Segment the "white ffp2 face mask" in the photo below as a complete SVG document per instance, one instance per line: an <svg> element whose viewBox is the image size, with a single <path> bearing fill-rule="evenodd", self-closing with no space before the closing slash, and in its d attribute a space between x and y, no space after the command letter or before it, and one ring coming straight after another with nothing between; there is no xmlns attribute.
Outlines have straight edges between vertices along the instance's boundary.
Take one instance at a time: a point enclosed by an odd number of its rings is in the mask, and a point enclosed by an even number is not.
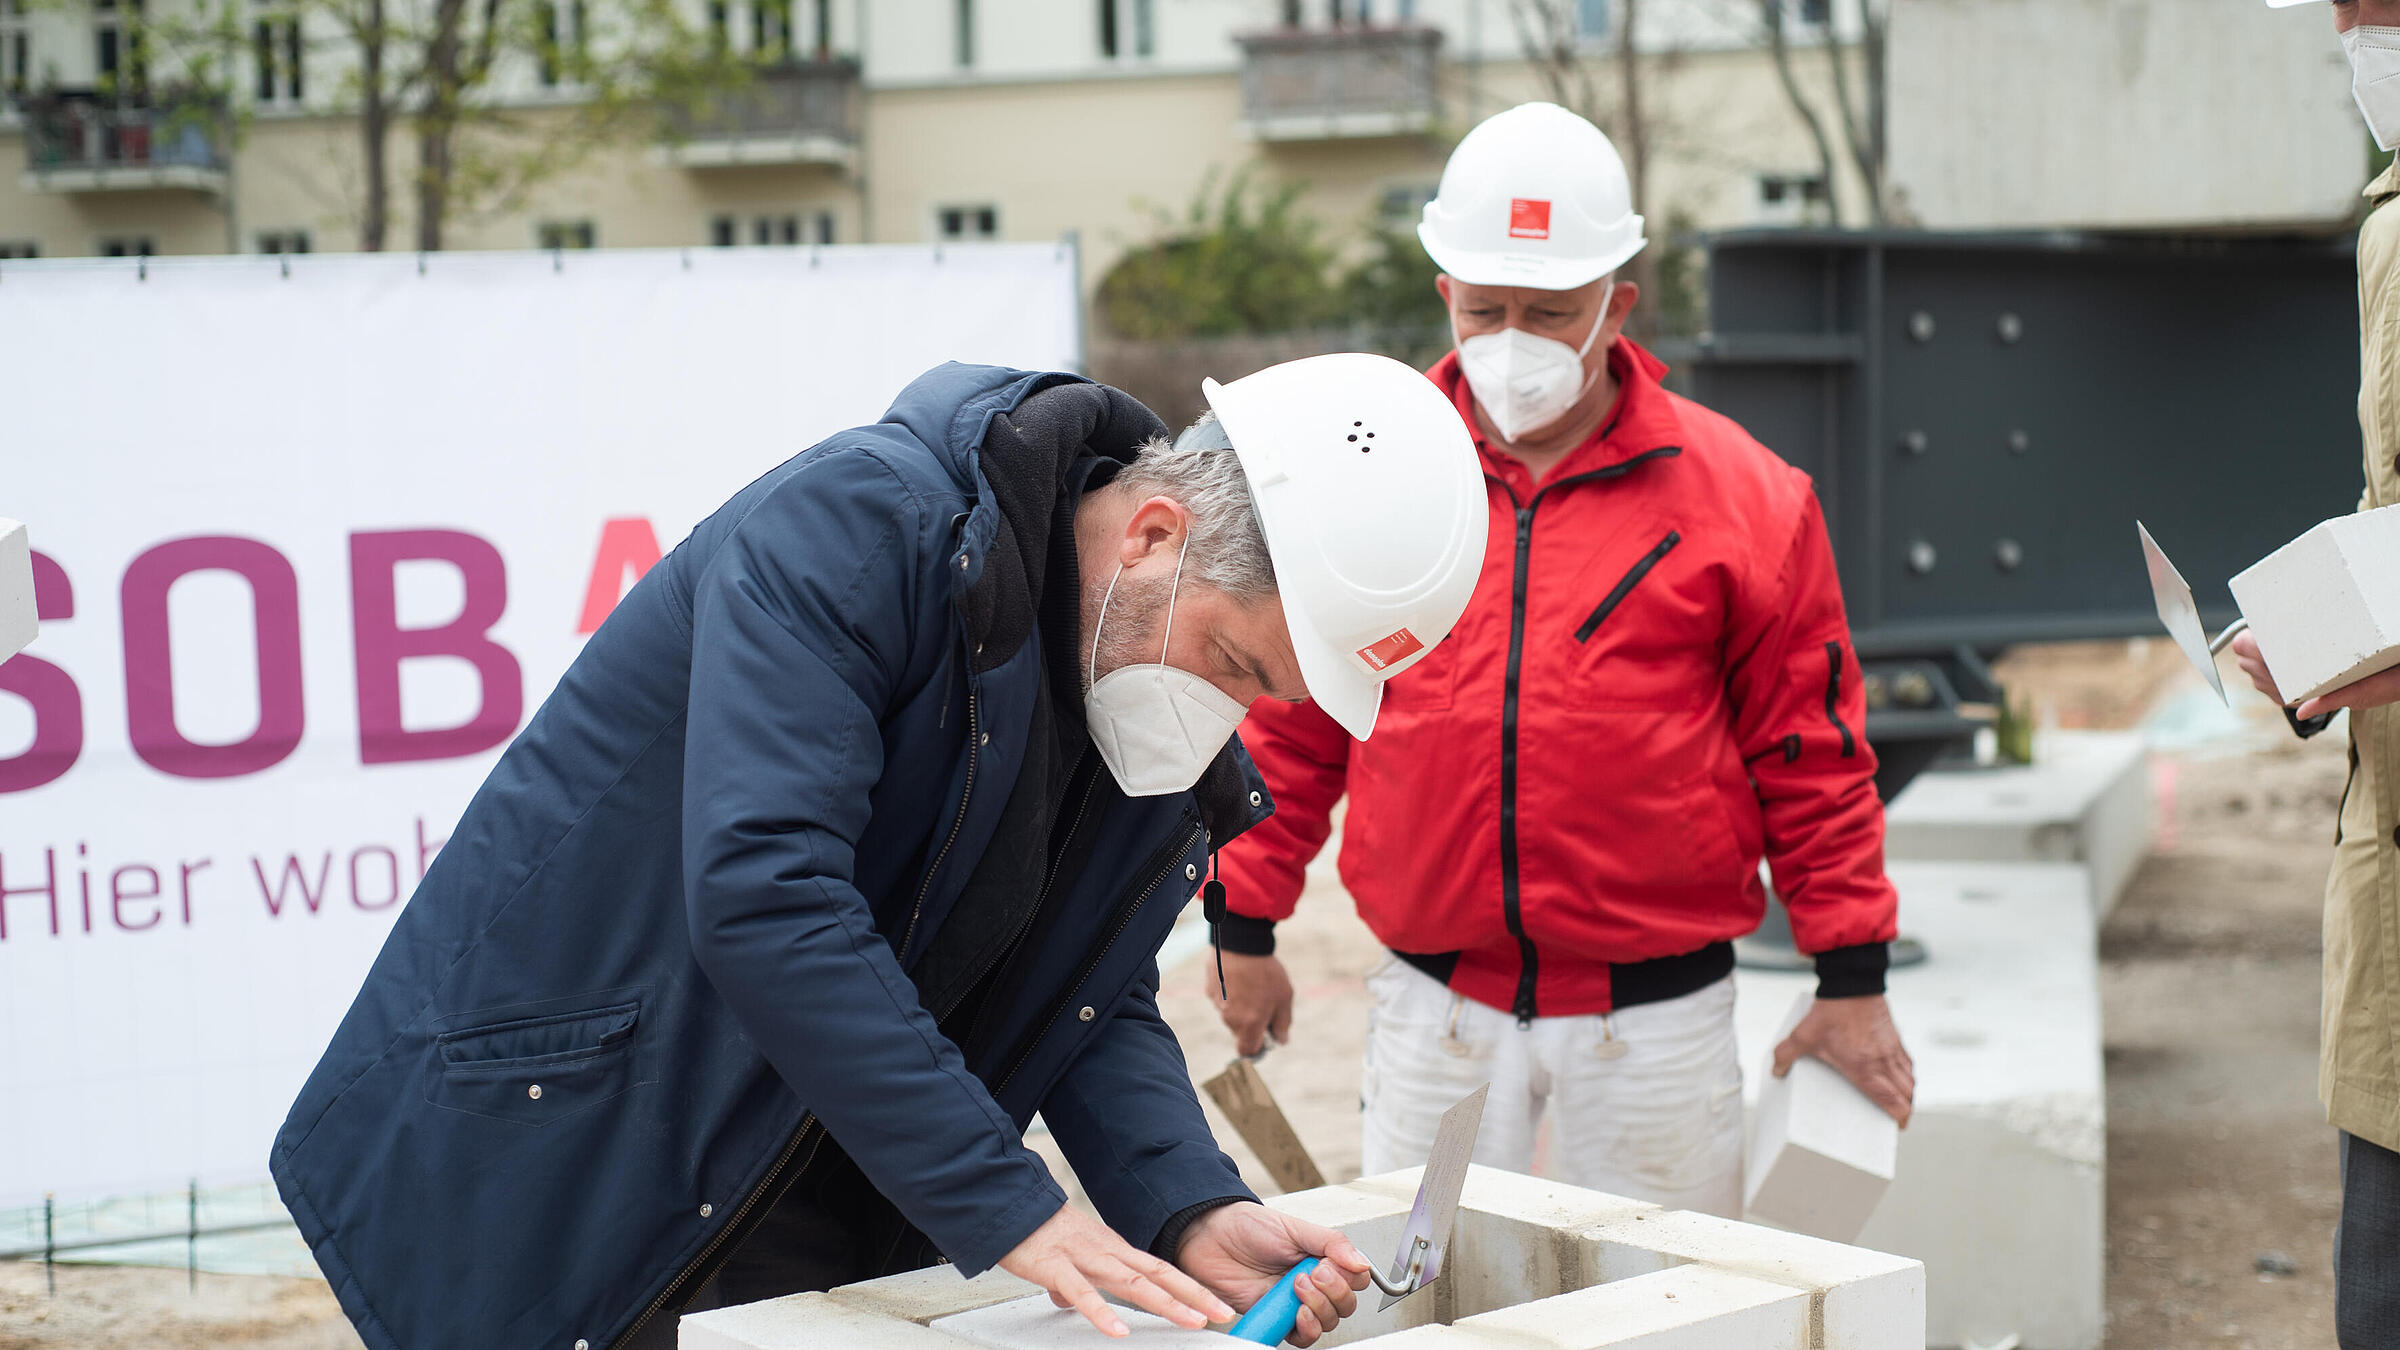
<svg viewBox="0 0 2400 1350"><path fill-rule="evenodd" d="M1458 340L1461 369L1480 406L1504 439L1511 441L1554 424L1585 394L1597 376L1585 373L1583 362L1608 318L1614 283L1611 279L1592 328L1580 349L1513 328Z"/></svg>
<svg viewBox="0 0 2400 1350"><path fill-rule="evenodd" d="M1102 626L1122 564L1111 581L1097 620L1087 669L1086 718L1095 747L1122 790L1130 797L1169 795L1191 789L1241 723L1246 707L1198 675L1165 663L1183 557L1179 552L1158 662L1127 665L1094 680Z"/></svg>
<svg viewBox="0 0 2400 1350"><path fill-rule="evenodd" d="M2353 70L2353 91L2355 100L2378 146L2387 151L2400 147L2400 27L2359 25L2340 35Z"/></svg>

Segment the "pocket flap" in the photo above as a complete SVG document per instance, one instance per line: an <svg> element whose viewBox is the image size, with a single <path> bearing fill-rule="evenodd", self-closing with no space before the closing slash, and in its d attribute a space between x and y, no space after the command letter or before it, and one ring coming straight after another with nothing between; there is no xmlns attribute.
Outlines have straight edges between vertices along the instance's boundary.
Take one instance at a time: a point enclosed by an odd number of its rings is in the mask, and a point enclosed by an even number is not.
<svg viewBox="0 0 2400 1350"><path fill-rule="evenodd" d="M445 1066L474 1067L515 1066L591 1054L626 1041L638 1023L640 1004L635 1001L535 1016L521 1016L486 1024L465 1026L439 1034L436 1039Z"/></svg>

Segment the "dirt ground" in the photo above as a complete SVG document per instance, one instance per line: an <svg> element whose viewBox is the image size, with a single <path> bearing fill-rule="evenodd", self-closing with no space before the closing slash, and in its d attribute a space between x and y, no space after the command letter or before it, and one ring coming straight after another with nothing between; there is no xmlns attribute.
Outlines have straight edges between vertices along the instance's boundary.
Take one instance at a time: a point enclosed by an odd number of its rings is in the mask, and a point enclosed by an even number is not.
<svg viewBox="0 0 2400 1350"><path fill-rule="evenodd" d="M2315 1102L2319 905L2345 760L2333 737L2300 746L2260 704L2238 744L2160 757L2161 841L2101 936L2108 1081L2109 1350L2182 1350L2192 1347L2310 1350L2331 1346L2331 1228L2339 1202L2333 1138ZM346 1350L357 1345L321 1283L206 1275L195 1299L180 1271L61 1267L56 1298L47 1295L38 1264L0 1265L0 1350L237 1347L247 1350ZM1358 1173L1357 1086L1366 1008L1362 979L1378 949L1341 898L1326 858L1312 875L1312 895L1278 938L1300 998L1292 1046L1270 1053L1261 1070L1330 1180ZM2048 725L2124 727L2194 684L2167 643L2114 643L2026 649L2001 667L2011 689L2031 693ZM1162 1001L1199 1079L1224 1066L1232 1047L1204 996L1205 952L1168 973ZM1210 1107L1221 1140L1263 1188L1263 1172Z"/></svg>

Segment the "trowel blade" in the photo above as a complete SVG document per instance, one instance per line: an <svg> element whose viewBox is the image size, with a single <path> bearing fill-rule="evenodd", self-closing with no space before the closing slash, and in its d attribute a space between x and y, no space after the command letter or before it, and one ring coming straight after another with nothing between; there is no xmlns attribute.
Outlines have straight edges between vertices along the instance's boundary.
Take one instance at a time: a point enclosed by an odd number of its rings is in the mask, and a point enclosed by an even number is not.
<svg viewBox="0 0 2400 1350"><path fill-rule="evenodd" d="M2219 674L2191 588L2142 523L2136 521L2158 615L2177 646L2229 707L2230 701Z"/></svg>
<svg viewBox="0 0 2400 1350"><path fill-rule="evenodd" d="M1404 1273L1419 1236L1429 1243L1417 1289L1430 1285L1438 1275L1451 1234L1489 1090L1488 1083L1447 1110L1437 1128L1437 1133L1393 1265ZM1380 1307L1387 1309L1407 1295L1386 1294Z"/></svg>

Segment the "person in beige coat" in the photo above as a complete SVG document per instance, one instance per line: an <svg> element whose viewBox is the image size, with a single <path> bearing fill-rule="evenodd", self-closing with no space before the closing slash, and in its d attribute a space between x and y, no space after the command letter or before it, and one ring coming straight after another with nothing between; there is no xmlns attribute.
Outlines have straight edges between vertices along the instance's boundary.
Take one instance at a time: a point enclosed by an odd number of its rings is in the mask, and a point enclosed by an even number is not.
<svg viewBox="0 0 2400 1350"><path fill-rule="evenodd" d="M2336 1325L2341 1350L2400 1347L2400 705L2400 669L2372 676L2286 711L2303 737L2324 730L2338 710L2349 709L2350 779L2343 800L2325 907L2320 1095L2339 1134L2343 1206L2336 1239ZM2362 377L2359 404L2367 480L2360 510L2400 504L2400 215L2400 163L2365 189L2373 206L2358 236ZM2334 21L2351 61L2359 107L2382 148L2400 146L2400 0L2334 0ZM2255 686L2279 703L2284 702L2252 639L2244 634L2231 648ZM2277 8L2308 0L2267 0Z"/></svg>

